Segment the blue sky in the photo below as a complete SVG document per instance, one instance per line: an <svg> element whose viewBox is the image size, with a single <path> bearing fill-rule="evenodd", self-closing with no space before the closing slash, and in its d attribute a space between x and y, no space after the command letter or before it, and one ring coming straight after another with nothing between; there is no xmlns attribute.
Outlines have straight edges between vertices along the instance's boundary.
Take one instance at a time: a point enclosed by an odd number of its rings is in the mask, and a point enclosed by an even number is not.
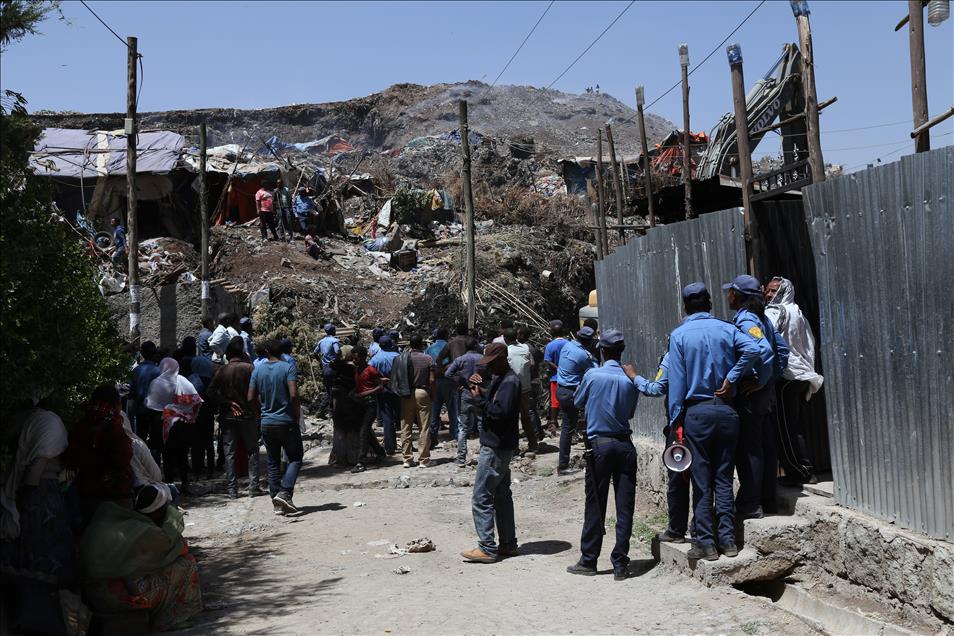
<svg viewBox="0 0 954 636"><path fill-rule="evenodd" d="M111 2L88 0L88 4L122 36L137 35L144 65L140 111L206 107L252 108L340 100L366 95L403 81L424 84L475 79L491 82L547 6L547 2ZM907 29L895 33L893 27L908 9L905 1L811 2L819 99L838 95L838 102L821 114L825 159L854 169L881 156L888 162L910 152L911 95ZM615 25L553 88L575 93L595 84L632 106L634 84L644 83L649 102L679 80L678 43L689 43L691 63L700 62L758 3L754 0L735 2L636 2ZM51 19L41 25L43 33L11 46L0 59L0 86L25 93L31 109L113 112L125 110L125 47L78 2L67 0L62 5L69 24ZM499 83L546 86L627 6L625 2L583 2L557 1ZM782 43L798 38L788 2L767 1L731 40L742 44L748 86L778 58ZM731 106L729 72L723 47L692 76L692 129L708 131ZM938 27L926 27L928 89L932 116L954 103L954 19ZM651 110L682 125L680 93L677 89ZM954 117L934 129L933 146L952 144ZM775 151L778 138L766 137L755 154Z"/></svg>

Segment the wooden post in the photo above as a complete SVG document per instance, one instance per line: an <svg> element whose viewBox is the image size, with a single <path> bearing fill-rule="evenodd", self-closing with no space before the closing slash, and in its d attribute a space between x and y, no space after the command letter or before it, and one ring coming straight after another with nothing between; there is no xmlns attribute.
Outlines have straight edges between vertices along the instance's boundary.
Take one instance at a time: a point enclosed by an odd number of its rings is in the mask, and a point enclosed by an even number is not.
<svg viewBox="0 0 954 636"><path fill-rule="evenodd" d="M466 100L459 100L459 117L461 141L463 159L462 168L462 187L465 211L464 233L465 237L465 284L467 319L469 329L474 329L476 325L476 293L475 248L475 229L474 212L471 182L471 160L469 144L468 107Z"/></svg>
<svg viewBox="0 0 954 636"><path fill-rule="evenodd" d="M599 223L598 212L598 204L590 199L590 204L589 206L592 216L597 259L601 261L604 257L602 235L602 229ZM589 182L589 188L592 189L592 182Z"/></svg>
<svg viewBox="0 0 954 636"><path fill-rule="evenodd" d="M602 146L602 129L598 129L597 158L596 172L597 184L598 210L598 220L601 230L601 239L604 255L608 255L609 253L605 213L606 213L604 184L603 177Z"/></svg>
<svg viewBox="0 0 954 636"><path fill-rule="evenodd" d="M805 100L805 118L807 130L807 142L813 183L818 183L825 180L825 168L820 139L819 113L814 70L814 57L808 4L806 0L792 0L791 5L796 20L802 59L802 81Z"/></svg>
<svg viewBox="0 0 954 636"><path fill-rule="evenodd" d="M613 177L614 187L617 205L617 225L623 226L624 204L624 196L615 147L611 127L608 123L606 126L607 139L609 146ZM619 230L620 243L625 245L625 236L624 231L621 227Z"/></svg>
<svg viewBox="0 0 954 636"><path fill-rule="evenodd" d="M127 37L127 112L124 129L127 139L127 229L128 270L128 284L130 300L129 311L129 338L131 344L138 345L140 340L141 300L141 293L138 260L138 249L139 245L138 230L136 179L137 147L137 75L136 66L138 58L136 37Z"/></svg>
<svg viewBox="0 0 954 636"><path fill-rule="evenodd" d="M648 205L648 220L650 228L655 226L655 208L652 185L652 178L650 161L643 108L644 100L644 87L640 85L635 88L640 132L640 137L643 160L644 184Z"/></svg>
<svg viewBox="0 0 954 636"><path fill-rule="evenodd" d="M623 192L624 202L628 195L627 190L628 173L627 173L623 156L621 153L619 160L620 177L621 187Z"/></svg>
<svg viewBox="0 0 954 636"><path fill-rule="evenodd" d="M926 68L924 42L924 30L923 9L921 0L908 0L909 12L909 38L911 69L911 82L914 129L918 128L927 122L929 117L926 82ZM925 129L915 137L915 152L924 152L930 150L930 135L929 130Z"/></svg>
<svg viewBox="0 0 954 636"><path fill-rule="evenodd" d="M689 99L688 68L689 62L688 45L684 43L679 46L679 54L681 70L682 84L683 121L684 125L683 164L683 176L686 220L694 217L692 206L692 197L691 190L692 176L691 143Z"/></svg>
<svg viewBox="0 0 954 636"><path fill-rule="evenodd" d="M209 220L208 197L207 168L207 125L204 121L200 126L200 212L201 234L201 253L200 257L201 269L201 317L203 321L209 318L210 283L209 278Z"/></svg>
<svg viewBox="0 0 954 636"><path fill-rule="evenodd" d="M730 64L738 153L742 185L742 193L745 229L744 234L749 274L757 277L755 266L755 245L758 231L751 203L751 183L753 175L751 157L750 140L747 125L747 116L742 56L739 44L732 44L727 47L728 60Z"/></svg>

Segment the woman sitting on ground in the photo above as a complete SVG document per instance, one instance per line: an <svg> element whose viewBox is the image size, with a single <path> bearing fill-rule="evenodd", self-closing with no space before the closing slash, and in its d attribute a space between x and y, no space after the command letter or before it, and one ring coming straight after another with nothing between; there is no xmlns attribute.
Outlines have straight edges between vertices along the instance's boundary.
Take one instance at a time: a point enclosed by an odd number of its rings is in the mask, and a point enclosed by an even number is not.
<svg viewBox="0 0 954 636"><path fill-rule="evenodd" d="M166 484L150 484L137 490L134 511L108 502L100 506L83 536L80 547L80 560L85 590L92 606L97 612L112 613L147 608L152 630L165 631L180 626L201 611L202 603L197 564L182 536L184 526L182 512L170 505L171 495Z"/></svg>

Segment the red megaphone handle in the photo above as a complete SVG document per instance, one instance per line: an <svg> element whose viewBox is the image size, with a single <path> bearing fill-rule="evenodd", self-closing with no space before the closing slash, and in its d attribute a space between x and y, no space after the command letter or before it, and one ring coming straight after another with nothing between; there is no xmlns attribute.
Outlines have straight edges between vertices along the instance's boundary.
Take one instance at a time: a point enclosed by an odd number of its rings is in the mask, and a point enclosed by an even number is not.
<svg viewBox="0 0 954 636"><path fill-rule="evenodd" d="M683 429L682 425L679 425L676 429L676 442L681 445L683 445Z"/></svg>

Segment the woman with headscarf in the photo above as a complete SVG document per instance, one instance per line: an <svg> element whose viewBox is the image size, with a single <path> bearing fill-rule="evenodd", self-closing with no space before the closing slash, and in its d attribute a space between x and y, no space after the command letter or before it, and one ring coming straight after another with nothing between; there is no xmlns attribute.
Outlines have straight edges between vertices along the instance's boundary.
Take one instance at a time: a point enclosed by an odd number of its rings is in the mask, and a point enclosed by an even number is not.
<svg viewBox="0 0 954 636"><path fill-rule="evenodd" d="M0 573L13 601L3 623L11 629L31 633L64 633L60 600L54 591L72 587L75 576L74 544L66 502L58 481L61 470L61 457L68 445L68 434L62 421L54 412L28 404L4 422L4 436L11 435L16 444L13 460L0 475Z"/></svg>
<svg viewBox="0 0 954 636"><path fill-rule="evenodd" d="M147 408L154 412L161 412L160 421L161 445L166 481L172 483L177 472L180 476L183 494L188 494L189 479L188 466L188 455L191 444L192 431L191 427L195 422L199 408L203 401L195 387L189 380L179 374L179 365L173 358L164 358L160 364L160 375L150 384L146 402ZM150 448L157 448L150 439Z"/></svg>
<svg viewBox="0 0 954 636"><path fill-rule="evenodd" d="M210 358L202 357L193 357L191 361L191 373L188 377L203 400L202 404L199 409L196 421L193 427L193 438L191 448L192 468L195 474L199 475L204 471L208 479L212 479L215 462L214 437L214 409L212 404L207 401L207 391L216 371L216 366L212 363Z"/></svg>
<svg viewBox="0 0 954 636"><path fill-rule="evenodd" d="M776 276L766 285L765 296L768 303L765 314L790 345L790 355L782 380L776 385L779 459L786 473L785 482L792 483L817 483L807 448L805 432L811 421L811 409L807 402L822 386L824 378L815 371L815 340L809 323L795 300L794 284L784 277Z"/></svg>
<svg viewBox="0 0 954 636"><path fill-rule="evenodd" d="M86 416L70 433L67 457L70 467L78 470L76 482L81 503L83 523L87 523L99 505L106 500L131 508L134 476L131 464L133 456L132 443L124 430L120 396L115 386L106 384L95 389L88 404Z"/></svg>
<svg viewBox="0 0 954 636"><path fill-rule="evenodd" d="M202 604L197 565L182 535L184 526L182 513L170 504L172 496L166 484L149 484L138 490L133 510L107 503L99 508L82 538L80 546L80 561L86 595L94 610L105 613L118 613L148 609L150 628L156 631L166 631L180 626L201 611Z"/></svg>

